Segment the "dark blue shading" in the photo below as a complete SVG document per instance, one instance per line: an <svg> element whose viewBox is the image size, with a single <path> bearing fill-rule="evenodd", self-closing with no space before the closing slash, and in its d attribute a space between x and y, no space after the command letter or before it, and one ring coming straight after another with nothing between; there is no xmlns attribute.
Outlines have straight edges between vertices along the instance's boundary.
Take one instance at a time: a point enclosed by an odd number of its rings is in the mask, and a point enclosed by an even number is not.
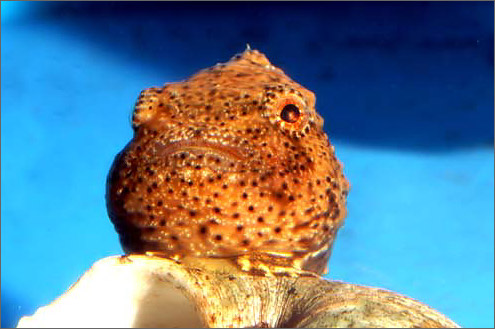
<svg viewBox="0 0 495 329"><path fill-rule="evenodd" d="M318 109L326 119L328 129L333 137L348 142L379 147L435 151L463 147L493 145L493 3L489 2L384 2L374 3L352 2L145 2L107 3L77 2L40 4L34 15L72 36L86 40L117 56L160 71L173 68L177 79L183 79L197 70L227 60L235 53L242 51L247 43L263 52L297 81L318 94Z"/></svg>
<svg viewBox="0 0 495 329"><path fill-rule="evenodd" d="M1 312L1 328L11 328L16 327L19 318L27 312L33 312L35 308L33 307L28 310L24 309L26 303L19 300L19 295L15 293L11 293L7 288L5 289L2 285L1 298L2 303Z"/></svg>

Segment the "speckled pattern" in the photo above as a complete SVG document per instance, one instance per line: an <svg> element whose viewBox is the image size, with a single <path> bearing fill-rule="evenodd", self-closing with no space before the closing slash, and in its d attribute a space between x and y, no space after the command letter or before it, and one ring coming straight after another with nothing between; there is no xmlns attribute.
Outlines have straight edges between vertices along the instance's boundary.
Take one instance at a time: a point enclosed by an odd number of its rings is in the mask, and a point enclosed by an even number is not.
<svg viewBox="0 0 495 329"><path fill-rule="evenodd" d="M342 166L335 156L334 149L323 130L323 119L315 112L315 95L290 79L282 70L272 65L262 53L249 49L224 64L218 64L200 72L183 82L168 84L163 87L145 89L138 98L133 117L134 138L116 157L107 180L107 208L126 253L157 251L168 257L179 258L183 256L214 257L227 257L257 253L275 254L292 260L295 267L320 273L324 271L337 230L342 225L346 213L345 204L349 185L342 172Z"/></svg>

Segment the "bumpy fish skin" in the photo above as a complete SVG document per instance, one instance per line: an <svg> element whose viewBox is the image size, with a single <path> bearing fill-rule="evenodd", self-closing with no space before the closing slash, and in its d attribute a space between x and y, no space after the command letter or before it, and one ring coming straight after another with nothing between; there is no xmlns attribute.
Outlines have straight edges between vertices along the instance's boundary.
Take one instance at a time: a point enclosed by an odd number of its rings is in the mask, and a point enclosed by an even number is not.
<svg viewBox="0 0 495 329"><path fill-rule="evenodd" d="M169 258L179 259L185 256L243 259L240 263L247 271L267 265L298 268L321 274L325 270L335 236L346 215L345 201L350 186L342 171L342 166L335 156L334 149L323 129L323 119L316 113L314 94L292 80L280 69L273 66L263 54L255 50L248 49L227 62L201 71L184 81L144 90L137 101L133 116L134 138L116 157L107 180L107 206L109 215L120 237L122 246L127 253L155 252Z"/></svg>

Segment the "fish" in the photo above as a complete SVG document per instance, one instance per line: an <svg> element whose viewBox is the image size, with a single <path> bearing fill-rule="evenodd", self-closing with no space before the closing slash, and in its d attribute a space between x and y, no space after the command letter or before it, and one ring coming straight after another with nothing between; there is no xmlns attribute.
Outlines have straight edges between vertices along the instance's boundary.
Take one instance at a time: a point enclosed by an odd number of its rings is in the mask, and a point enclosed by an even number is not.
<svg viewBox="0 0 495 329"><path fill-rule="evenodd" d="M106 201L109 215L118 233L126 255L107 257L98 261L59 298L19 321L18 327L87 326L101 325L102 320L110 326L159 327L275 327L433 327L458 328L457 324L434 309L413 299L387 290L325 279L320 275L326 271L335 235L345 220L347 195L350 187L334 149L323 129L323 118L315 111L315 95L292 80L280 69L272 65L263 53L248 49L227 62L199 72L185 81L147 89L141 93L133 113L134 137L115 158L107 179Z"/></svg>
<svg viewBox="0 0 495 329"><path fill-rule="evenodd" d="M139 95L132 116L133 138L115 158L107 178L106 199L108 214L118 233L122 247L127 254L155 253L170 259L199 258L226 258L234 260L243 270L258 273L276 272L278 268L288 267L318 274L326 273L334 239L346 216L346 201L350 185L343 172L343 165L336 157L334 148L324 130L324 119L315 111L316 95L293 80L281 69L273 65L262 52L248 48L225 63L220 63L200 71L183 81L145 89Z"/></svg>

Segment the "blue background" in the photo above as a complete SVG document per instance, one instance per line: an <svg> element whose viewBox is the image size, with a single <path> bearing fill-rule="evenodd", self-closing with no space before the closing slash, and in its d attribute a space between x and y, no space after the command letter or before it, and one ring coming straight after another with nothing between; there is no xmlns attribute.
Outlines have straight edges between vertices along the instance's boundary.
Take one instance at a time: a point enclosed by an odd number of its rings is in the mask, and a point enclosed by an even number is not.
<svg viewBox="0 0 495 329"><path fill-rule="evenodd" d="M319 3L56 3L2 2L1 75L1 268L2 326L14 326L20 318L57 297L99 258L121 253L117 235L107 217L104 198L105 179L114 156L132 137L130 118L135 100L142 89L184 79L198 70L227 60L248 44L264 53L295 80L317 93L317 108L325 119L325 126L352 186L348 201L348 219L339 234L330 263L329 278L390 289L429 304L465 327L493 327L494 252L493 235L494 205L493 2Z"/></svg>

